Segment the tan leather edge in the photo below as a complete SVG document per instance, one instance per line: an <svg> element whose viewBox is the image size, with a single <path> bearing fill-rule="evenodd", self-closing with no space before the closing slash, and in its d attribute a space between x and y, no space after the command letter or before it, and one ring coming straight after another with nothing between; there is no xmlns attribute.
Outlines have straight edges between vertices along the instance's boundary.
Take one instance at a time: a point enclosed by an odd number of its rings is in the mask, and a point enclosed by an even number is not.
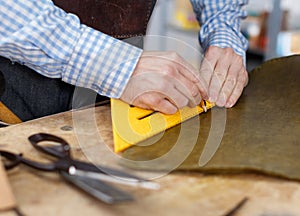
<svg viewBox="0 0 300 216"><path fill-rule="evenodd" d="M8 108L1 102L0 103L0 120L6 123L11 124L15 124L20 123L23 121L18 117Z"/></svg>
<svg viewBox="0 0 300 216"><path fill-rule="evenodd" d="M0 159L0 211L4 211L9 210L15 207L16 207L16 201L11 189L7 176L2 163Z"/></svg>

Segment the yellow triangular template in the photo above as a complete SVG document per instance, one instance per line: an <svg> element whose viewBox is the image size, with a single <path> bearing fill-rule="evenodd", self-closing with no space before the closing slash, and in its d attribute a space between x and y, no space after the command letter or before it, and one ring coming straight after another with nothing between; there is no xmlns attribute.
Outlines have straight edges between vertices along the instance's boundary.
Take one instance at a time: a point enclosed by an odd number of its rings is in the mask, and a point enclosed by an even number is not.
<svg viewBox="0 0 300 216"><path fill-rule="evenodd" d="M182 108L176 113L172 115L168 115L157 112L151 110L147 110L136 107L133 107L127 104L120 100L111 99L111 110L113 130L114 144L114 148L115 152L119 152L123 151L131 146L136 144L170 128L205 111L200 105L193 108L187 107ZM213 105L207 101L206 104L207 109L210 109Z"/></svg>

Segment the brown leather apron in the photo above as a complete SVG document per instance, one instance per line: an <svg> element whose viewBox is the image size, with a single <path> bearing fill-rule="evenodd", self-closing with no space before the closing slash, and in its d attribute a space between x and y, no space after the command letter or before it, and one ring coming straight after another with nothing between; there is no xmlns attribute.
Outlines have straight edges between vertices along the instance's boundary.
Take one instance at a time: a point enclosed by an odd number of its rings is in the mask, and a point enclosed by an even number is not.
<svg viewBox="0 0 300 216"><path fill-rule="evenodd" d="M300 180L300 75L299 71L300 61L300 54L295 56L285 57L270 60L250 72L250 81L238 102L233 108L226 110L224 134L216 126L223 123L224 118L219 121L213 113L222 110L216 107L206 113L200 115L200 119L191 119L167 131L159 141L153 136L154 145L147 145L151 140L126 150L123 156L128 159L124 164L133 168L164 171L170 168L169 164L174 164L174 160L181 159L188 146L193 145L190 153L178 167L173 167L179 170L192 170L207 173L230 173L253 172L265 173L286 178ZM218 139L218 133L222 135L218 146L209 145L208 137L211 132L217 132L215 136L210 138ZM205 164L200 164L205 149L213 157ZM158 159L168 155L172 155L162 162ZM200 121L200 129L196 126L195 121ZM192 138L196 129L197 141ZM178 151L171 151L175 146ZM212 125L214 118L217 122ZM178 139L184 135L185 139ZM188 129L183 132L182 128Z"/></svg>
<svg viewBox="0 0 300 216"><path fill-rule="evenodd" d="M148 22L150 18L153 8L155 4L156 0L74 0L70 1L62 0L54 0L55 4L63 9L68 12L76 14L81 20L81 22L102 32L119 39L145 35Z"/></svg>

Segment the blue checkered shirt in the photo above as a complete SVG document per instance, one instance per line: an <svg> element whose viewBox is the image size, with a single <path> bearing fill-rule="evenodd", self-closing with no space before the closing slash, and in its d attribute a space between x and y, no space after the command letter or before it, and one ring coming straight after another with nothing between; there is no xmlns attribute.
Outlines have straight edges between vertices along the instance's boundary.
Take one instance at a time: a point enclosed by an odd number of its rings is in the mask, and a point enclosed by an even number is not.
<svg viewBox="0 0 300 216"><path fill-rule="evenodd" d="M248 46L248 42L247 41L240 31L240 25L241 19L245 18L247 14L243 7L247 4L249 0L190 0L192 4L198 20L201 26L199 37L200 44L204 50L210 46L214 45L223 48L229 47L233 48L236 53L240 55L245 59L245 52Z"/></svg>
<svg viewBox="0 0 300 216"><path fill-rule="evenodd" d="M119 98L123 91L140 57L142 50L119 40L113 38L107 35L80 23L79 19L76 15L67 13L55 6L51 0L0 0L0 55L18 63L26 65L42 75L53 78L60 78L64 81L73 85L89 88L94 90L100 94L113 98ZM240 8L248 1L228 0L219 1L215 0L191 0L198 18L202 26L200 40L204 49L210 45L214 45L222 47L231 47L239 54L244 56L247 42L239 32L240 24L240 18L246 15Z"/></svg>

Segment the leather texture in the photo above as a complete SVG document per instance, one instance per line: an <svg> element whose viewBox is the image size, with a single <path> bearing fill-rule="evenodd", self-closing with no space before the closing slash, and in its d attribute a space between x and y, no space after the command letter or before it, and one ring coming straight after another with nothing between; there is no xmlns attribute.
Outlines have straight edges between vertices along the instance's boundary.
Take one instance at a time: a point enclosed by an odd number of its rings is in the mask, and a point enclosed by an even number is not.
<svg viewBox="0 0 300 216"><path fill-rule="evenodd" d="M81 22L102 32L119 39L145 35L148 22L155 4L156 0L74 0L70 1L60 0L54 0L54 3L61 8L68 12L76 14L81 20Z"/></svg>
<svg viewBox="0 0 300 216"><path fill-rule="evenodd" d="M198 137L194 147L188 156L184 161L176 170L192 170L207 173L230 173L253 172L263 173L286 178L300 180L300 73L299 69L300 65L300 55L269 60L249 73L250 79L249 83L238 102L233 108L226 110L226 127L219 147L209 162L203 166L198 163L206 144L214 117L213 112L223 110L216 107L212 108L208 113L200 115L200 127L199 131L195 125L195 121L199 121L194 119L189 120L180 125L169 130L157 141L152 145L143 146L144 143L130 148L123 153L123 157L131 160L121 162L122 164L136 169L151 170L158 170L163 171L169 169L171 164L183 157L188 145L193 145L192 135L193 131L198 130ZM183 133L186 133L185 139L179 144L179 137L183 135L181 128L189 128ZM168 159L162 162L156 159L170 154L174 155ZM176 143L180 147L174 154L170 152ZM146 161L150 163L143 163Z"/></svg>

